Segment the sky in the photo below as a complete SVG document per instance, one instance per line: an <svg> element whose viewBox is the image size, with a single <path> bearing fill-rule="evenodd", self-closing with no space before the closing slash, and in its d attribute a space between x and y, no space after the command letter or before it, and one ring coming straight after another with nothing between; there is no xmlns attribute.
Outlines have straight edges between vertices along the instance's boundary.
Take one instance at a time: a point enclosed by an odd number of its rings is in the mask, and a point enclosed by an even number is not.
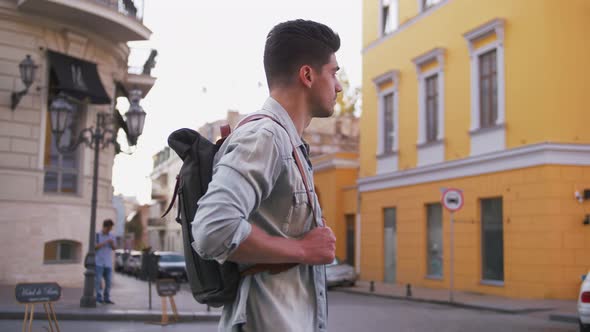
<svg viewBox="0 0 590 332"><path fill-rule="evenodd" d="M341 47L336 55L340 66L348 76L352 87L361 86L361 0L255 0L247 1L225 0L221 1L199 0L150 0L145 2L143 23L153 32L150 40L128 43L133 50L130 59L130 65L142 65L151 48L158 50L156 65L151 74L157 78L154 86L141 104L147 114L143 133L132 155L117 154L113 170L113 184L115 193L136 197L142 204L150 201L151 186L149 177L153 167L152 156L165 147L168 135L175 130L184 127L196 129L208 122L224 119L228 110L236 110L242 113L249 113L257 110L268 95L262 60L266 35L274 25L287 20L302 18L320 22L329 26L341 36ZM122 114L127 111L128 105L124 102L118 104Z"/></svg>

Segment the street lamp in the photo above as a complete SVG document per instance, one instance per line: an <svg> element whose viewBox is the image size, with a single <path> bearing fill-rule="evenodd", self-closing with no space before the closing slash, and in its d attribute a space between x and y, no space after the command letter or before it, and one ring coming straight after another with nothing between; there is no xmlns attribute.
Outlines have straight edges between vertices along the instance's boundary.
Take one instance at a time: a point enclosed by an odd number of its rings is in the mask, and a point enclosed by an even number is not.
<svg viewBox="0 0 590 332"><path fill-rule="evenodd" d="M13 92L11 96L11 108L13 112L23 96L27 94L30 87L34 81L36 70L38 66L34 63L30 55L27 54L24 60L19 64L19 68L21 79L25 85L25 89L19 92Z"/></svg>
<svg viewBox="0 0 590 332"><path fill-rule="evenodd" d="M66 95L60 93L54 99L49 107L51 125L51 129L56 138L56 148L61 153L73 152L82 142L94 151L94 157L90 225L88 250L84 263L86 269L84 273L84 291L80 303L80 307L96 307L96 300L94 292L95 276L95 239L97 196L97 188L99 157L99 151L107 147L111 144L116 144L114 132L107 128L111 119L108 113L97 112L96 127L85 128L81 130L76 140L69 142L64 147L61 143L61 139L71 119L74 108ZM130 92L131 106L126 114L127 120L127 136L132 145L136 144L138 137L142 134L145 117L145 113L139 103L142 91L134 90Z"/></svg>

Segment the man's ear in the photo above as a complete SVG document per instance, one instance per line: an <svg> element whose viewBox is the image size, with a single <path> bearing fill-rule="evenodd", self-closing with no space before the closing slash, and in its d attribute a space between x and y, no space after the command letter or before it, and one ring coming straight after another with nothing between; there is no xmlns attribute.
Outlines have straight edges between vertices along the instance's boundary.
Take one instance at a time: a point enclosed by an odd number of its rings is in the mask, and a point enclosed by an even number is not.
<svg viewBox="0 0 590 332"><path fill-rule="evenodd" d="M298 77L301 83L310 89L314 79L313 76L313 70L311 66L307 65L302 65L299 70Z"/></svg>

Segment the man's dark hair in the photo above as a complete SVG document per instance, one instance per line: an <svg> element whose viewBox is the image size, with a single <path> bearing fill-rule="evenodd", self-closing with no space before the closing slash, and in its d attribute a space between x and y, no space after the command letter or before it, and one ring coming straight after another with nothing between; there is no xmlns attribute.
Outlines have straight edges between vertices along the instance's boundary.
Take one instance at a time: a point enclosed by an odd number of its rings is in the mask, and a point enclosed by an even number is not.
<svg viewBox="0 0 590 332"><path fill-rule="evenodd" d="M277 25L271 30L267 36L264 53L264 66L269 87L279 84L288 84L302 65L310 65L316 70L320 71L322 66L329 62L332 54L337 52L340 47L340 37L330 28L323 24L312 21L300 19L281 23Z"/></svg>
<svg viewBox="0 0 590 332"><path fill-rule="evenodd" d="M110 219L105 219L103 222L103 227L110 227L114 225L114 222Z"/></svg>

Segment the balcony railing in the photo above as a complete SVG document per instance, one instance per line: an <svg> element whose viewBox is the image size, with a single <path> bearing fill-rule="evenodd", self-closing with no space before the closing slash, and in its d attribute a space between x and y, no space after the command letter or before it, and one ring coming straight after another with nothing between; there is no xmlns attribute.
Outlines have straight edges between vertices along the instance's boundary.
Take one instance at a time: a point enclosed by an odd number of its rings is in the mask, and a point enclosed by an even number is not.
<svg viewBox="0 0 590 332"><path fill-rule="evenodd" d="M146 75L151 76L151 71L155 66L156 62L157 50L153 49L131 48L128 60L128 73L132 74L141 75Z"/></svg>
<svg viewBox="0 0 590 332"><path fill-rule="evenodd" d="M141 22L143 22L144 4L144 0L86 0L89 1L93 1L109 7L125 15L136 19Z"/></svg>
<svg viewBox="0 0 590 332"><path fill-rule="evenodd" d="M160 218L148 218L148 226L156 226L154 227L160 226L164 226L166 223L166 219Z"/></svg>

